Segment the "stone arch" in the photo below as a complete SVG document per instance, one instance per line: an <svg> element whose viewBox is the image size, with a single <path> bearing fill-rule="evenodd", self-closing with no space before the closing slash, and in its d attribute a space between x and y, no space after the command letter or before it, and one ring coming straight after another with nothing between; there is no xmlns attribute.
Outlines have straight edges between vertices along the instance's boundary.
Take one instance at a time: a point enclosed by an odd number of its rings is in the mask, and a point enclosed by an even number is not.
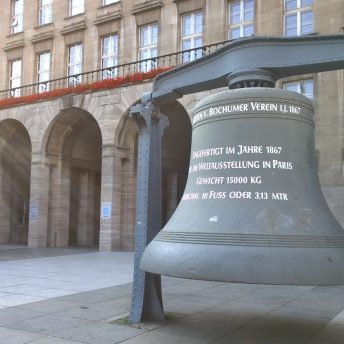
<svg viewBox="0 0 344 344"><path fill-rule="evenodd" d="M169 125L165 130L162 141L162 197L163 201L162 206L162 223L165 224L173 214L182 196L185 186L188 174L191 144L191 134L192 130L190 118L187 111L177 100L161 107L161 112L168 116Z"/></svg>
<svg viewBox="0 0 344 344"><path fill-rule="evenodd" d="M90 113L80 108L71 107L60 112L49 126L44 138L46 161L49 167L49 198L47 230L47 244L52 247L79 246L98 246L99 242L100 212L101 159L102 137L98 123Z"/></svg>
<svg viewBox="0 0 344 344"><path fill-rule="evenodd" d="M191 124L190 119L185 109L179 102L176 101L160 109L168 118L170 123L163 136L162 142L162 219L164 224L170 218L178 204L184 190L187 176L191 142ZM120 232L121 247L127 249L134 249L136 191L137 161L137 147L138 141L136 125L134 121L129 116L129 109L120 119L115 135L115 144L116 154L119 158L116 171L117 177L117 188L119 190L120 199L116 215L120 219L118 224Z"/></svg>
<svg viewBox="0 0 344 344"><path fill-rule="evenodd" d="M5 119L0 122L0 185L1 189L0 194L0 243L27 244L28 240L29 206L30 190L31 152L31 139L29 133L22 123L14 119Z"/></svg>

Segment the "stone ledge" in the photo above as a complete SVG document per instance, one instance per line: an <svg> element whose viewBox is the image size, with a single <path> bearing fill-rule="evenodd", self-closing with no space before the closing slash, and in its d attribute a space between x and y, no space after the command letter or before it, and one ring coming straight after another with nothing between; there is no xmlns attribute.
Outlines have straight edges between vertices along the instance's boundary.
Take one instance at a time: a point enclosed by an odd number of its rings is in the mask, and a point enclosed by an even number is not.
<svg viewBox="0 0 344 344"><path fill-rule="evenodd" d="M53 39L55 37L53 32L55 31L51 30L50 31L44 32L42 32L33 36L33 38L31 40L32 43L37 43L46 40Z"/></svg>
<svg viewBox="0 0 344 344"><path fill-rule="evenodd" d="M122 19L122 16L119 11L118 12L114 12L105 14L97 17L97 18L94 22L95 25L99 25L113 21L120 20Z"/></svg>
<svg viewBox="0 0 344 344"><path fill-rule="evenodd" d="M8 51L19 48L23 48L25 44L24 41L23 37L22 39L20 39L7 43L3 49L4 51Z"/></svg>
<svg viewBox="0 0 344 344"><path fill-rule="evenodd" d="M82 19L81 21L75 22L72 23L64 26L61 31L60 31L62 35L64 35L78 31L84 30L87 28L86 23L86 19Z"/></svg>
<svg viewBox="0 0 344 344"><path fill-rule="evenodd" d="M136 15L137 14L147 11L162 8L163 6L163 2L159 0L148 0L143 2L135 4L131 12Z"/></svg>

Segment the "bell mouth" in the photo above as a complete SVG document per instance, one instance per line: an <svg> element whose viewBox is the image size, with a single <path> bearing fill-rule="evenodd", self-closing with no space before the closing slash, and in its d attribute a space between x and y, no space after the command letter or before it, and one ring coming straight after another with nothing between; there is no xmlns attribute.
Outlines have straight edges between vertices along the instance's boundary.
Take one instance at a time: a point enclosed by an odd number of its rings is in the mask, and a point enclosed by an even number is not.
<svg viewBox="0 0 344 344"><path fill-rule="evenodd" d="M141 269L152 273L181 278L226 282L257 284L292 285L319 286L344 285L344 237L312 237L306 236L292 237L288 236L240 235L235 237L221 238L214 236L208 241L204 234L199 236L177 233L162 231L146 248L141 261Z"/></svg>

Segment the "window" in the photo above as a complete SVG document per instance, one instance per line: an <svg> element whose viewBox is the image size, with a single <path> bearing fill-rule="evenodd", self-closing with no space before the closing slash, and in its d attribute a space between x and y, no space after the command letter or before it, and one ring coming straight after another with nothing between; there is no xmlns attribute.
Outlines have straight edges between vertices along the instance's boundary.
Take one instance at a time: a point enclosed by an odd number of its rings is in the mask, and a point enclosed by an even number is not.
<svg viewBox="0 0 344 344"><path fill-rule="evenodd" d="M12 0L12 10L11 29L11 34L13 34L24 31L23 30L23 0Z"/></svg>
<svg viewBox="0 0 344 344"><path fill-rule="evenodd" d="M11 90L11 96L16 97L20 96L21 91L18 89L21 85L21 78L22 62L21 58L16 60L10 61L10 66L9 83L9 87Z"/></svg>
<svg viewBox="0 0 344 344"><path fill-rule="evenodd" d="M72 16L82 13L84 13L84 0L69 0L69 15Z"/></svg>
<svg viewBox="0 0 344 344"><path fill-rule="evenodd" d="M102 0L102 4L103 6L111 4L117 2L119 2L119 0Z"/></svg>
<svg viewBox="0 0 344 344"><path fill-rule="evenodd" d="M298 36L313 33L313 0L284 0L284 36Z"/></svg>
<svg viewBox="0 0 344 344"><path fill-rule="evenodd" d="M304 79L306 80L301 80L290 82L283 83L283 89L303 94L305 96L311 100L313 100L313 80L311 79Z"/></svg>
<svg viewBox="0 0 344 344"><path fill-rule="evenodd" d="M158 29L157 24L153 24L149 25L143 26L139 28L139 60L151 59L152 60L145 61L140 63L139 68L142 71L148 71L156 66L156 60L151 58L157 57L157 41Z"/></svg>
<svg viewBox="0 0 344 344"><path fill-rule="evenodd" d="M70 76L74 76L70 78L69 78L68 82L69 86L72 86L77 84L81 82L82 78L81 79L81 75L76 75L82 73L82 50L83 48L81 43L78 44L72 45L68 47L68 58L67 75Z"/></svg>
<svg viewBox="0 0 344 344"><path fill-rule="evenodd" d="M101 57L101 68L109 68L103 71L102 72L102 78L104 79L114 77L116 76L116 69L111 67L113 67L117 65L118 43L118 35L114 34L110 35L109 35L102 38Z"/></svg>
<svg viewBox="0 0 344 344"><path fill-rule="evenodd" d="M52 22L52 0L40 0L39 5L39 25L44 25Z"/></svg>
<svg viewBox="0 0 344 344"><path fill-rule="evenodd" d="M37 59L37 79L38 83L40 83L38 86L38 92L42 92L50 90L49 89L49 84L44 82L49 81L50 77L50 69L51 53L49 52L46 52L38 54Z"/></svg>
<svg viewBox="0 0 344 344"><path fill-rule="evenodd" d="M181 32L181 49L184 50L195 49L195 50L190 51L183 53L182 59L183 63L187 62L192 61L202 56L202 49L196 49L201 47L202 47L202 33L203 23L202 25L203 17L203 12L198 12L182 16L181 25L182 23Z"/></svg>
<svg viewBox="0 0 344 344"><path fill-rule="evenodd" d="M254 0L242 0L238 1L233 1L229 3L229 20L228 39L237 39L237 38L250 36L254 34Z"/></svg>

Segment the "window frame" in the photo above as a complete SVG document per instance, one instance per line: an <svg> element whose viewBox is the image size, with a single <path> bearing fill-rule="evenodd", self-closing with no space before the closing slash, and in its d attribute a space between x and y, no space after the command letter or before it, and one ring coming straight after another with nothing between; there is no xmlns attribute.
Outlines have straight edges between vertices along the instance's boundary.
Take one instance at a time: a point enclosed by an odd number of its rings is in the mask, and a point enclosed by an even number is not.
<svg viewBox="0 0 344 344"><path fill-rule="evenodd" d="M249 37L254 35L255 33L255 0L235 0L233 1L229 1L228 3L228 7L227 30L227 38L230 40L236 39L244 37ZM240 7L239 17L239 22L237 23L231 23L231 16L232 12L231 7L234 3L239 3ZM246 20L245 19L245 2L247 1L252 1L253 3L253 12L252 19ZM231 31L235 29L239 29L239 37L233 38L232 39ZM252 26L252 32L250 35L246 35L245 32L245 28L251 26Z"/></svg>
<svg viewBox="0 0 344 344"><path fill-rule="evenodd" d="M69 7L68 12L70 17L73 16L85 13L85 1L83 0L69 0ZM79 4L75 5L75 4L79 2L82 2L82 5ZM76 10L79 8L81 8L81 10Z"/></svg>
<svg viewBox="0 0 344 344"><path fill-rule="evenodd" d="M12 8L11 9L11 15L12 13L10 28L11 34L15 34L18 33L23 32L23 28L24 8L24 0L12 0L11 3ZM21 11L17 12L18 8L17 9L16 3L22 4L21 5L19 9ZM15 20L17 20L17 24L14 25Z"/></svg>
<svg viewBox="0 0 344 344"><path fill-rule="evenodd" d="M283 0L283 8L284 12L283 19L283 36L286 37L293 37L311 34L314 33L314 13L313 8L314 4L313 0L310 1L312 1L311 5L302 6L302 0L295 0L297 4L295 9L287 10L287 1L289 0ZM305 13L312 13L312 30L308 32L304 33L302 31L303 26L302 21L302 15ZM288 17L293 17L291 16L296 16L296 35L292 35L286 34L287 30L286 22Z"/></svg>
<svg viewBox="0 0 344 344"><path fill-rule="evenodd" d="M145 72L146 72L156 67L156 61L153 61L154 58L158 56L158 41L159 27L157 21L152 23L143 25L138 27L138 39L139 43L138 54L138 61L145 60L149 60L144 62L139 63L139 70ZM142 32L144 28L148 28L148 37L147 35L148 45L141 45L142 39ZM154 26L156 29L156 43L152 42L155 36L152 34ZM141 53L148 52L149 57L143 58ZM151 54L153 50L157 50L155 54Z"/></svg>
<svg viewBox="0 0 344 344"><path fill-rule="evenodd" d="M79 75L83 73L83 45L82 41L77 43L71 44L67 46L67 68L68 86L74 86L81 83L82 81L82 77L83 76ZM81 57L80 61L76 61L75 63L71 63L71 49L75 48L76 47L80 47L80 51L81 51L80 55L75 54L76 56L80 56ZM72 68L77 66L81 66L80 71L81 72L74 73L70 73L71 68Z"/></svg>
<svg viewBox="0 0 344 344"><path fill-rule="evenodd" d="M196 49L182 54L182 63L191 62L203 56L201 47L203 46L203 27L204 15L202 10L197 11L188 13L181 15L180 20L181 20L180 27L181 32L180 39L180 45L181 51L194 49ZM183 35L184 31L184 18L190 17L191 23L191 33L187 35ZM196 16L201 14L201 32L199 33L196 32ZM189 40L191 48L184 49L184 42ZM196 40L200 38L201 40L201 45L196 47ZM200 56L197 55L200 53Z"/></svg>
<svg viewBox="0 0 344 344"><path fill-rule="evenodd" d="M47 4L43 4L43 1L45 0L39 0L38 19L38 25L41 26L49 24L53 22L53 0L48 0L51 2ZM43 20L43 18L46 18L46 15L42 15L44 14L42 13L46 14L46 12L48 12L48 16L47 14L48 19Z"/></svg>
<svg viewBox="0 0 344 344"><path fill-rule="evenodd" d="M313 101L314 99L314 78L302 78L304 79L300 79L288 81L282 83L282 89L289 91L286 86L289 85L296 85L297 89L297 91L293 91L301 94L308 98L309 100ZM311 95L305 92L305 83L307 82L311 82L312 84L312 93Z"/></svg>
<svg viewBox="0 0 344 344"><path fill-rule="evenodd" d="M118 64L118 55L119 37L118 33L110 33L112 34L108 34L101 37L101 69L107 68L111 68L110 74L108 70L103 70L101 74L101 78L104 79L116 77L118 72L116 68L112 68L117 66ZM112 51L112 45L110 42L110 47L111 53L109 54L104 54L104 49L105 45L104 42L106 38L114 38L115 42L114 47L114 51ZM113 58L115 62L114 61L114 65L110 66L104 66L104 61L109 58Z"/></svg>
<svg viewBox="0 0 344 344"><path fill-rule="evenodd" d="M9 82L10 96L13 97L18 97L22 94L20 89L22 81L22 76L23 62L22 58L15 58L17 59L10 60L9 63ZM20 67L19 74L14 75L13 73L14 69L14 65L16 62L20 62ZM14 81L17 81L15 80L19 80L19 84L17 85L13 85Z"/></svg>
<svg viewBox="0 0 344 344"><path fill-rule="evenodd" d="M51 51L44 51L37 54L37 65L36 63L37 71L37 83L40 83L37 87L37 92L39 93L47 91L49 91L49 83L46 82L50 80L51 74L51 58L52 56ZM49 59L48 68L46 69L41 69L41 60L40 58L44 55L46 55L49 54ZM48 78L43 80L41 80L41 75L45 74L43 73L48 73Z"/></svg>
<svg viewBox="0 0 344 344"><path fill-rule="evenodd" d="M102 0L102 6L105 6L110 5L121 1L119 0ZM112 1L108 3L107 2L107 1Z"/></svg>

